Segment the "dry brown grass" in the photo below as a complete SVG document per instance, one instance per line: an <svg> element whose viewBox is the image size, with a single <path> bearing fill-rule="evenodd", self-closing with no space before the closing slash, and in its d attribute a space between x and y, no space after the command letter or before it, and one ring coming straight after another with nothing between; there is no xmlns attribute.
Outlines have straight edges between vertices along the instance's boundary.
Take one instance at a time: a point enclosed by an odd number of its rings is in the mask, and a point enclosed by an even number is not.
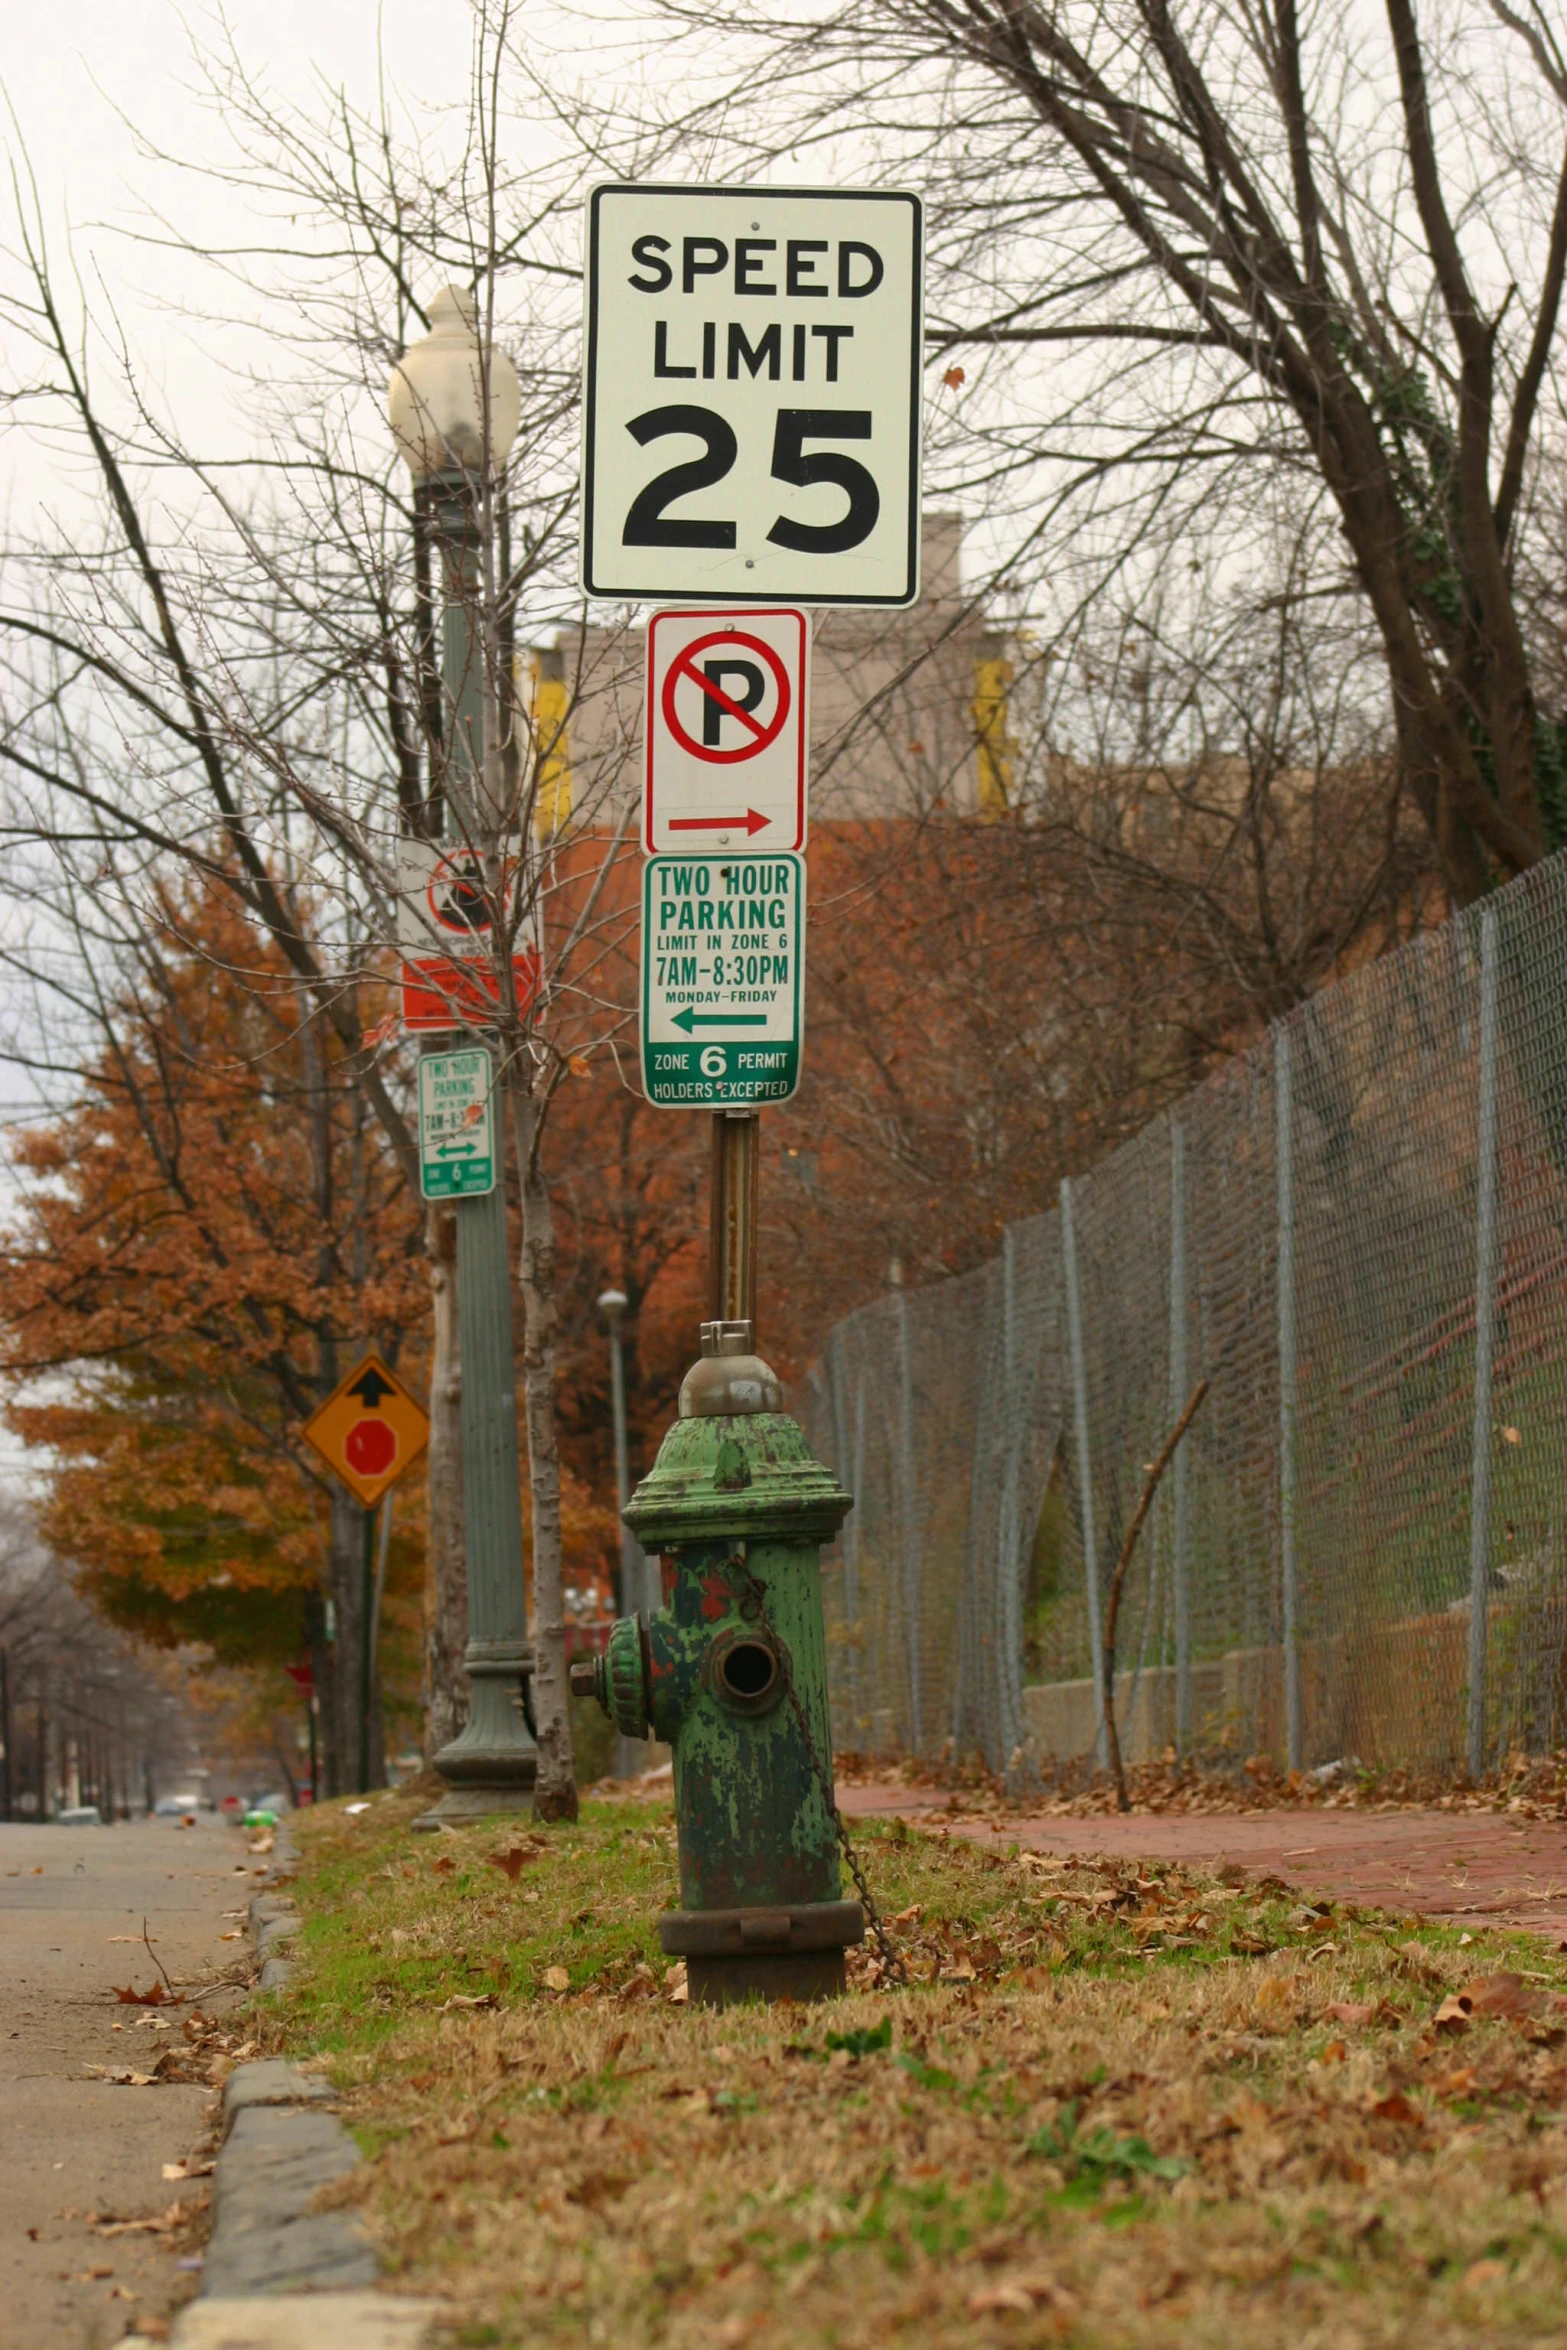
<svg viewBox="0 0 1567 2350"><path fill-rule="evenodd" d="M1561 2343L1567 2266L1567 2047L1551 1987L1562 1968L1523 1936L1468 1936L1158 1865L1003 1858L958 1840L885 1829L865 1836L873 1881L902 1920L919 1981L904 1993L864 1987L836 2006L702 2013L676 2003L649 1928L673 1889L668 1811L607 1805L537 1842L499 1826L430 1842L408 1838L409 1802L391 1797L354 1821L327 1809L307 1824L300 1976L270 2017L276 2043L331 2066L370 2157L349 2188L380 2235L393 2283L447 2297L458 2342L697 2346L1070 2344L1263 2350ZM1504 2013L1436 2025L1443 1995L1510 1966ZM489 1861L527 1844L514 1884Z"/></svg>

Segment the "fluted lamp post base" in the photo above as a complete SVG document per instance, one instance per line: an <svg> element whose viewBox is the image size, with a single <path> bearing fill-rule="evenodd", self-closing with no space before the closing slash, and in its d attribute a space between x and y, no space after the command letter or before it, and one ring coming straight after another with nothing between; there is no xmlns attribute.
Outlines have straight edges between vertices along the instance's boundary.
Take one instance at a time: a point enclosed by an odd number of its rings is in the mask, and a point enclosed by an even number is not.
<svg viewBox="0 0 1567 2350"><path fill-rule="evenodd" d="M446 1790L431 1808L412 1822L413 1832L432 1832L532 1808L537 1771L537 1749L520 1708L522 1678L533 1669L532 1644L498 1643L470 1644L464 1660L472 1691L472 1711L463 1731L432 1758L432 1766L446 1784Z"/></svg>

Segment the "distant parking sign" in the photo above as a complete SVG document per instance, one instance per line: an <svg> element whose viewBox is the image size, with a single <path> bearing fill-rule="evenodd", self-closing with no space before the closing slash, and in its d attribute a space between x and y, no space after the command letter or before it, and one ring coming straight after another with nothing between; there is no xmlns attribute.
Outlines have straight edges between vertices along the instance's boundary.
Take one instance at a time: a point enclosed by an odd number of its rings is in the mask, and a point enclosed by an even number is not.
<svg viewBox="0 0 1567 2350"><path fill-rule="evenodd" d="M608 184L591 192L587 222L583 578L590 595L612 598L903 606L918 597L922 222L919 198L903 192Z"/></svg>

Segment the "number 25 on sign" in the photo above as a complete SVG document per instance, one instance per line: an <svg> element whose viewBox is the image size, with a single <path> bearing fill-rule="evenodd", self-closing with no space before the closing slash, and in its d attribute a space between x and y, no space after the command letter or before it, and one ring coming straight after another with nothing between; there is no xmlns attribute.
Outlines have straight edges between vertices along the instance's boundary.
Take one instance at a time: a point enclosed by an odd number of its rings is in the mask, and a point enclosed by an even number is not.
<svg viewBox="0 0 1567 2350"><path fill-rule="evenodd" d="M903 606L917 598L922 228L920 200L907 193L617 185L595 189L588 202L584 430L584 586L597 597Z"/></svg>

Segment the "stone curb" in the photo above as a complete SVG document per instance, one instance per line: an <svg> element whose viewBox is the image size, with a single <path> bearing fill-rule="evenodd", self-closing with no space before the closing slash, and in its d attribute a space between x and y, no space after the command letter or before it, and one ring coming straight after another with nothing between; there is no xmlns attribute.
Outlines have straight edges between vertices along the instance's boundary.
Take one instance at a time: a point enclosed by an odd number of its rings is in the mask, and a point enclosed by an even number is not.
<svg viewBox="0 0 1567 2350"><path fill-rule="evenodd" d="M358 2148L329 2106L330 2085L279 2057L238 2066L223 2085L219 2150L213 2176L213 2224L198 2298L181 2314L172 2339L183 2350L412 2350L425 2339L432 2304L397 2300L373 2292L379 2270L372 2241L352 2213L312 2209L318 2190L348 2174L359 2162ZM256 1894L248 1908L265 1990L286 1979L289 1965L276 1951L298 1931L298 1915L289 1896L273 1889ZM279 1830L266 1883L272 1886L298 1862L292 1839Z"/></svg>
<svg viewBox="0 0 1567 2350"><path fill-rule="evenodd" d="M178 2319L171 2338L171 2350L425 2350L431 2339L429 2328L441 2309L435 2302L354 2290L323 2295L286 2293L261 2299L207 2298L192 2302Z"/></svg>
<svg viewBox="0 0 1567 2350"><path fill-rule="evenodd" d="M293 1968L278 1946L291 1940L298 1929L298 1915L291 1897L281 1892L264 1890L249 1903L249 1923L257 1938L256 1955L260 1962L259 1988L266 1993L285 1988ZM273 1887L287 1881L299 1863L299 1851L287 1826L281 1822L275 1831L271 1863L262 1884Z"/></svg>

